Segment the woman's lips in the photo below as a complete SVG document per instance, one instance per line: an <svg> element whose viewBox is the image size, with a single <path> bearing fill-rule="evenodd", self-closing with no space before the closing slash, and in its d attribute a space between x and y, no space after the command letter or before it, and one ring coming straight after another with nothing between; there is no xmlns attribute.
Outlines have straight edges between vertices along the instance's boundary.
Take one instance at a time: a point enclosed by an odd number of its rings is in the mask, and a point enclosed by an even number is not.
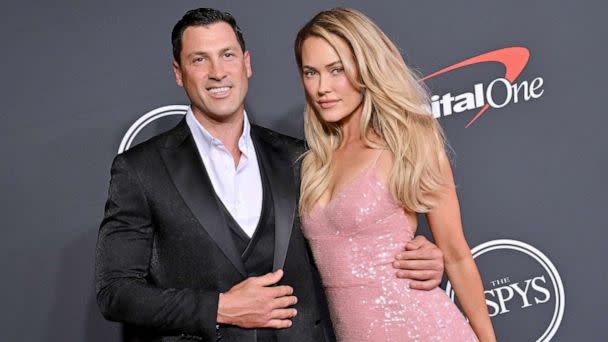
<svg viewBox="0 0 608 342"><path fill-rule="evenodd" d="M326 100L322 101L318 101L319 106L324 109L328 109L333 107L340 101L338 100Z"/></svg>

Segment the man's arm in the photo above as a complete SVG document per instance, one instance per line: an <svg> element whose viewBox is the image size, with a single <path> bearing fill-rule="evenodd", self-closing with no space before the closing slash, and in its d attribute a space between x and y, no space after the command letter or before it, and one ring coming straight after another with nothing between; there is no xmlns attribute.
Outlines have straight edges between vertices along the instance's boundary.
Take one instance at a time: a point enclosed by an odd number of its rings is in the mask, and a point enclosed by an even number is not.
<svg viewBox="0 0 608 342"><path fill-rule="evenodd" d="M444 271L444 263L443 254L438 247L423 236L419 235L407 243L403 251L396 255L393 265L397 270L396 274L398 278L404 278L411 279L410 287L414 289L425 290L430 290L438 286L441 282Z"/></svg>
<svg viewBox="0 0 608 342"><path fill-rule="evenodd" d="M188 334L215 338L216 330L216 316L219 292L194 289L182 289L160 288L147 283L154 231L151 214L139 180L127 163L124 157L120 155L114 159L111 171L111 179L104 217L99 230L96 255L96 284L97 300L103 315L108 319L150 328L164 334Z"/></svg>

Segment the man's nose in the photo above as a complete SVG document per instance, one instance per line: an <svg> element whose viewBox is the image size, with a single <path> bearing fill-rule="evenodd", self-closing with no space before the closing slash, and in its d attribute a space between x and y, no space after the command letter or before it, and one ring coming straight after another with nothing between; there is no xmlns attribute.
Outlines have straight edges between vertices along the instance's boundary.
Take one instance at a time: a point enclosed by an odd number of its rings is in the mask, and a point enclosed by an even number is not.
<svg viewBox="0 0 608 342"><path fill-rule="evenodd" d="M209 73L209 78L216 80L221 80L226 77L226 70L222 62L223 61L217 61L212 63L211 62L211 67Z"/></svg>

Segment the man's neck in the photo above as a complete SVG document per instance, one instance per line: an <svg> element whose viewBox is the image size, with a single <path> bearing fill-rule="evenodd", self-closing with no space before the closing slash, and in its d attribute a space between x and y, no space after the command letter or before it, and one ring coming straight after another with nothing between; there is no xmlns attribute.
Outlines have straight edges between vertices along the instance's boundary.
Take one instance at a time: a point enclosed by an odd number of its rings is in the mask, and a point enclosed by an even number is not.
<svg viewBox="0 0 608 342"><path fill-rule="evenodd" d="M233 158L235 163L235 169L238 165L241 154L239 147L239 141L244 129L244 112L242 108L232 115L220 119L199 113L193 109L194 118L215 138L222 142L225 148L229 151Z"/></svg>

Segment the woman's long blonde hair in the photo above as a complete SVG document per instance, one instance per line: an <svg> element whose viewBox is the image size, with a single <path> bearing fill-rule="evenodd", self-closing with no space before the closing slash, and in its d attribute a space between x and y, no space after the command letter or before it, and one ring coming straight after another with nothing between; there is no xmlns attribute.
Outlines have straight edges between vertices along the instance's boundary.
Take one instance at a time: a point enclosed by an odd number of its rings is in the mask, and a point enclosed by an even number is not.
<svg viewBox="0 0 608 342"><path fill-rule="evenodd" d="M349 79L363 94L363 102L360 128L361 137L367 146L387 148L392 154L393 162L388 183L391 194L406 210L414 212L428 212L433 206L433 196L443 185L441 173L441 160L445 153L445 139L441 128L429 112L429 97L425 88L405 63L400 52L385 34L365 15L355 10L346 8L336 8L321 12L311 19L299 32L296 38L294 50L299 69L302 75L302 46L306 38L313 36L323 38L332 46L339 56ZM325 122L311 104L311 100L308 96L304 114L305 134L309 149L303 156L300 207L302 213L310 209L328 188L330 180L333 153L340 145L342 137L339 124ZM336 39L343 39L348 45L351 51L342 51L336 43ZM370 133L380 138L384 146L379 146L370 139ZM349 53L353 55L356 66L349 63Z"/></svg>

